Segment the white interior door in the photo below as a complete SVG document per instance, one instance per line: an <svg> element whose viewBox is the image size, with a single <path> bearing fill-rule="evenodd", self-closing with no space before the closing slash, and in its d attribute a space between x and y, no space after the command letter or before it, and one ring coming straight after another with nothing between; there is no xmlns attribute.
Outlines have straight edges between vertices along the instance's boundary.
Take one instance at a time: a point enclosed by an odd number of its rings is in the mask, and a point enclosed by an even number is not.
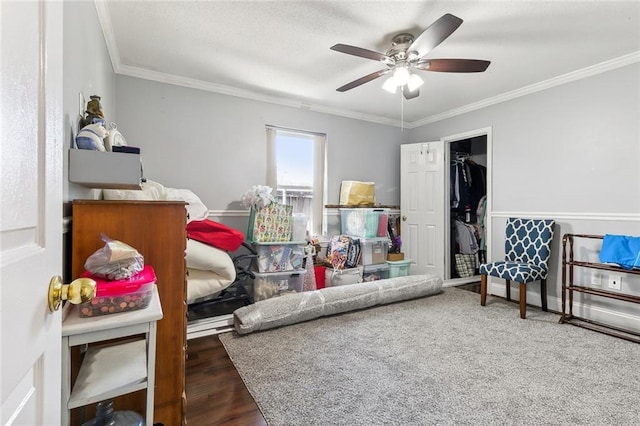
<svg viewBox="0 0 640 426"><path fill-rule="evenodd" d="M401 145L401 213L402 217L401 232L405 255L412 260L411 269L411 274L422 274L429 273L438 275L444 279L444 226L445 208L444 185L444 142L436 141Z"/></svg>
<svg viewBox="0 0 640 426"><path fill-rule="evenodd" d="M62 94L62 1L0 2L0 163L1 169L0 256L1 400L0 412L2 425L60 425L61 312L49 313L47 302L49 281L53 275L60 275L62 270L62 154L63 139Z"/></svg>

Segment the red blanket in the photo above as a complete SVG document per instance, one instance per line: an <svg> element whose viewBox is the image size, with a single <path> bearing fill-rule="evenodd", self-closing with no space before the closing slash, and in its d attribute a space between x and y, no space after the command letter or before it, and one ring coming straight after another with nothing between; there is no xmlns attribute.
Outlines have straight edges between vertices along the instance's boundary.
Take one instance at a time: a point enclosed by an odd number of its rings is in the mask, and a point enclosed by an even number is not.
<svg viewBox="0 0 640 426"><path fill-rule="evenodd" d="M188 223L186 227L187 237L192 239L226 251L234 251L239 248L244 240L244 234L236 229L229 227L225 225L208 219L202 220L195 220Z"/></svg>

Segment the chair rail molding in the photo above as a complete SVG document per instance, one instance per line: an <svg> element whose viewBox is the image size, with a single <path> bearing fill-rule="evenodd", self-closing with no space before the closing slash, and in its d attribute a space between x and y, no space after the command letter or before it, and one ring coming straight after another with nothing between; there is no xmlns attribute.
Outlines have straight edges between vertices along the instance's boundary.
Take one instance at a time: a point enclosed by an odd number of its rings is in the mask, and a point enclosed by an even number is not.
<svg viewBox="0 0 640 426"><path fill-rule="evenodd" d="M492 211L490 217L495 218L524 217L531 218L545 218L559 220L593 221L613 221L636 222L640 221L640 213L614 213L594 212L590 213L570 212L549 212L505 211Z"/></svg>

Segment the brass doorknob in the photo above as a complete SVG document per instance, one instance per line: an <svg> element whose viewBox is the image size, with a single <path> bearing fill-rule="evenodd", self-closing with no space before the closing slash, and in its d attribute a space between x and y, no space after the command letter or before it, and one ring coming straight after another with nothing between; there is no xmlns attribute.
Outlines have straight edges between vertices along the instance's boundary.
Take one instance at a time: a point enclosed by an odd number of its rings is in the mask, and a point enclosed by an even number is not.
<svg viewBox="0 0 640 426"><path fill-rule="evenodd" d="M95 297L96 291L96 282L89 278L79 278L73 281L69 284L63 284L61 276L52 277L49 285L48 300L48 307L51 312L58 310L62 301L67 299L70 303L77 304L87 302Z"/></svg>
<svg viewBox="0 0 640 426"><path fill-rule="evenodd" d="M407 219L407 217L403 215L402 218L403 221L406 221Z"/></svg>

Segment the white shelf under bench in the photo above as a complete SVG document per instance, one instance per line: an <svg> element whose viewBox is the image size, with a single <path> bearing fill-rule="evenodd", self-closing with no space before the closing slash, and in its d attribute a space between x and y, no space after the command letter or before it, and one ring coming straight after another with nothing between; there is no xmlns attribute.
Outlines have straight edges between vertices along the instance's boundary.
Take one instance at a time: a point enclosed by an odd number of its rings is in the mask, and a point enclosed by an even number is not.
<svg viewBox="0 0 640 426"><path fill-rule="evenodd" d="M155 361L156 347L156 323L163 315L156 286L154 286L152 300L147 308L128 312L86 318L80 317L75 306L67 304L63 313L62 336L62 426L70 425L70 410L140 390L146 389L147 396L145 417L147 426L153 425ZM71 351L73 347L98 342L106 342L107 344L98 346L90 346L84 355L80 369L74 385L71 390ZM145 336L136 340L108 344L110 340L137 335Z"/></svg>

